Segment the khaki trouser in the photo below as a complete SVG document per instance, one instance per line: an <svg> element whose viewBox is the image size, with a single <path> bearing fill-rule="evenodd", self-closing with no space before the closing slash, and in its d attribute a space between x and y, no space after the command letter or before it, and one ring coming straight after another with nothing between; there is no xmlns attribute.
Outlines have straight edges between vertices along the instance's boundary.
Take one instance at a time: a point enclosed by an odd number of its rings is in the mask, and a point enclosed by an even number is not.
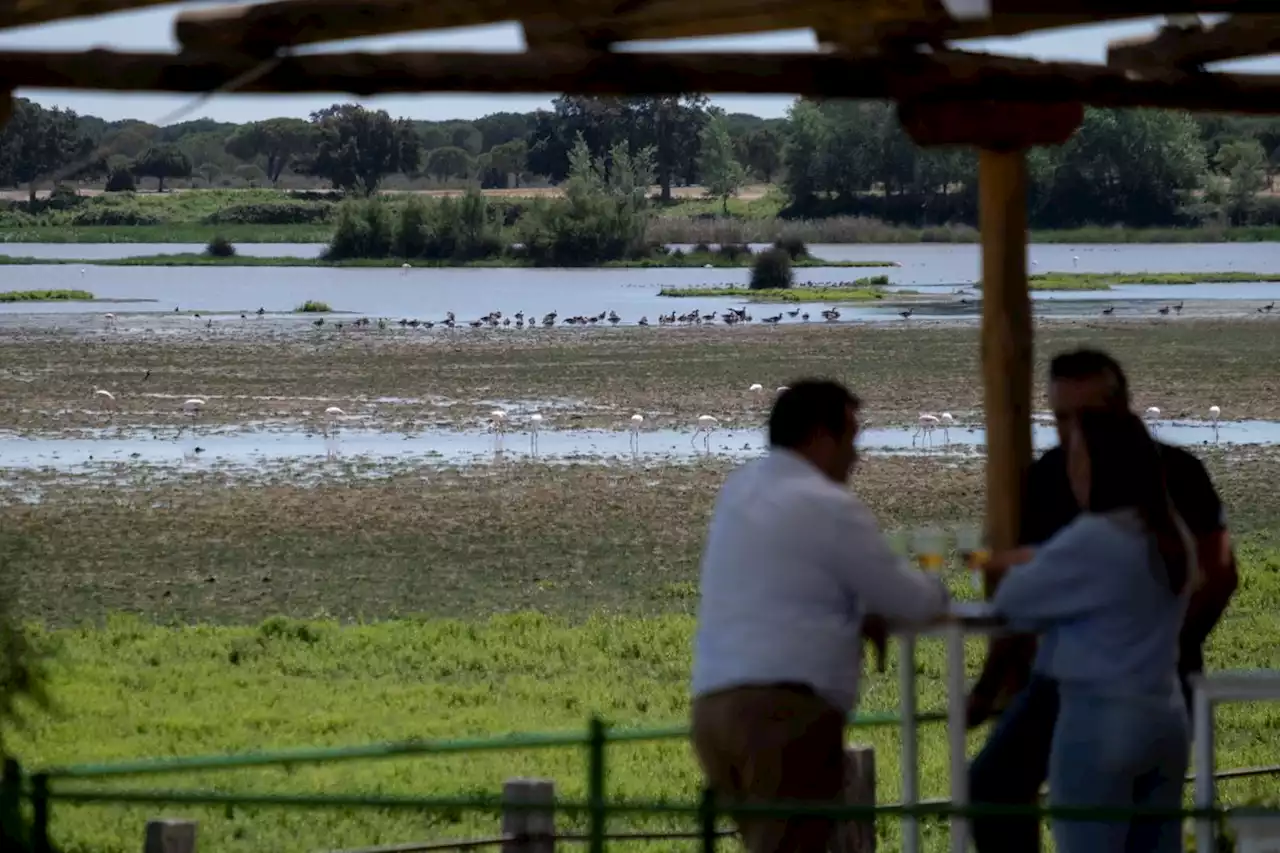
<svg viewBox="0 0 1280 853"><path fill-rule="evenodd" d="M737 688L695 698L693 705L692 734L694 749L720 804L727 806L739 803L778 803L840 804L844 779L843 735L846 715L806 689L779 685ZM737 823L748 853L821 853L827 849L836 822L823 818L744 817Z"/></svg>

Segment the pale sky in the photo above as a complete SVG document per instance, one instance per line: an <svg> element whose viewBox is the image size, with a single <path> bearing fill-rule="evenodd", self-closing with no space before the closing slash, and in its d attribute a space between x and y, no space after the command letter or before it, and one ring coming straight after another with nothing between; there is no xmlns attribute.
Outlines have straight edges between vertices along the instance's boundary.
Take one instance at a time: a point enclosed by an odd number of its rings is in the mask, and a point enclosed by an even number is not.
<svg viewBox="0 0 1280 853"><path fill-rule="evenodd" d="M49 106L59 106L112 120L130 118L157 123L206 117L224 121L242 122L278 116L306 117L310 112L354 97L342 94L313 96L263 96L221 95L199 104L195 96L116 94L54 90L19 90L17 94ZM92 47L176 52L178 47L171 30L176 13L197 3L155 7L147 10L0 32L0 49L84 49ZM1160 19L1063 30L1023 38L991 40L965 45L974 49L1048 59L1103 62L1108 41L1154 32ZM471 119L499 111L528 111L549 105L552 96L489 96L449 94L358 99L368 106L385 109L394 116L433 120L460 118ZM352 49L378 51L414 49L469 50L507 52L524 50L522 32L516 23L373 39L355 40L319 48L327 51ZM811 51L817 47L811 31L799 31L756 36L635 44L633 49ZM728 110L772 117L783 116L792 98L773 96L719 96L712 101ZM1276 57L1232 65L1242 71L1280 71L1280 60Z"/></svg>

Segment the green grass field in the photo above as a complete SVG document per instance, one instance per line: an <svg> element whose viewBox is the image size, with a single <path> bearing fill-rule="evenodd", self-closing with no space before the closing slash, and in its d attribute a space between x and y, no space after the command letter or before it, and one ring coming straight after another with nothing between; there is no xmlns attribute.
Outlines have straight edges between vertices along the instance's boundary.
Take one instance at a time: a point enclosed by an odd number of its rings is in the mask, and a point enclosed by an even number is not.
<svg viewBox="0 0 1280 853"><path fill-rule="evenodd" d="M713 499L732 462L716 459L684 465L510 462L470 469L368 459L170 472L125 459L82 474L46 469L0 470L0 553L15 585L11 608L39 626L38 644L50 652L53 709L12 739L28 768L93 761L582 729L594 713L619 726L662 726L685 721L698 558ZM117 425L141 428L163 403L138 391L140 365L152 370L148 394L207 394L211 423L253 422L267 397L274 412L332 397L445 395L469 413L475 399L576 399L575 410L546 409L550 423L609 425L639 407L659 426L678 426L708 407L741 424L759 424L768 401L748 395L745 384L815 373L846 379L863 395L875 425L904 421L941 403L960 414L980 405L975 330L817 326L776 329L562 332L540 336L463 336L433 345L422 338L270 334L213 341L189 333L131 338L33 330L0 335L0 420L22 429L65 430L103 424L76 404L94 386L120 390ZM1035 375L1051 353L1086 341L1112 350L1129 367L1139 408L1154 403L1177 417L1197 417L1212 400L1231 417L1277 417L1273 372L1280 337L1268 321L1041 325ZM198 818L203 850L301 853L497 833L496 817L461 813L56 804L53 837L64 853L136 851L148 816ZM127 788L493 797L506 777L552 777L566 798L581 799L586 778L584 750L569 748L226 772L122 781ZM1243 587L1208 649L1211 668L1280 667L1280 448L1244 446L1199 449L1227 504L1241 559ZM913 456L866 456L853 486L889 529L974 522L985 510L982 460ZM610 746L608 791L617 798L690 800L699 780L686 743ZM1280 710L1260 704L1225 707L1219 715L1220 767L1280 763ZM897 738L891 729L855 733L876 747L881 803L899 798ZM921 742L925 796L945 795L944 735L934 727ZM918 662L922 710L942 706L942 654L925 641ZM864 709L896 711L896 668L864 681ZM1274 778L1223 783L1225 802L1277 801ZM689 821L619 817L610 828L694 829ZM424 414L390 402L380 409L389 429ZM897 823L881 820L881 850L898 849ZM930 823L925 830L928 851L942 851L946 827ZM973 642L968 661L975 671L982 643Z"/></svg>

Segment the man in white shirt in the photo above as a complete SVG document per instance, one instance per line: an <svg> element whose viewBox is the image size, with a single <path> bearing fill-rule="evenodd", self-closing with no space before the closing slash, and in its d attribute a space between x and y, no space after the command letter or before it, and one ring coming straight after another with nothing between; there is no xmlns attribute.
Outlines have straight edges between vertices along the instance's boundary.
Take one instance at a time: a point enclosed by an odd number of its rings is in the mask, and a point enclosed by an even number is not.
<svg viewBox="0 0 1280 853"><path fill-rule="evenodd" d="M859 400L840 384L823 381L797 382L779 396L769 417L769 454L731 473L718 497L703 557L693 672L693 745L712 788L723 802L839 802L843 790L844 721L856 702L861 665L862 621L870 613L901 622L923 622L942 616L949 600L940 579L909 568L894 556L869 509L846 488L856 457ZM818 853L825 850L834 826L826 819L743 818L738 824L749 853Z"/></svg>

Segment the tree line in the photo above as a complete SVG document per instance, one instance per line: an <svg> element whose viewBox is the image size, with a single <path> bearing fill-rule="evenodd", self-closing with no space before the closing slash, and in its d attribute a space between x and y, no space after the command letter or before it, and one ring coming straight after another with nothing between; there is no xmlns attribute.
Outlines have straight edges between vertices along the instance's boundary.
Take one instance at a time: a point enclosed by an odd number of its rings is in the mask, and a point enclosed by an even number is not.
<svg viewBox="0 0 1280 853"><path fill-rule="evenodd" d="M486 188L557 185L568 181L578 141L609 171L615 152L649 152L660 203L671 200L673 186L701 186L729 212L729 200L749 183L774 184L783 201L782 215L817 217L839 214L865 215L904 225L922 226L976 222L976 157L967 149L920 149L904 134L891 103L799 100L782 120L718 111L704 96L617 98L563 96L548 109L529 113L497 113L471 121L417 122L351 104L336 104L305 119L279 118L239 125L203 119L162 127L135 121L110 122L21 100L0 135L0 186L21 186L56 175L66 181L104 181L108 190L131 190L139 178L189 181L196 186L275 185L305 179L354 194L370 194L394 181L428 181L431 185ZM1065 145L1030 153L1030 219L1037 228L1111 225L1276 224L1280 208L1268 194L1280 169L1280 119L1202 116L1170 111L1089 109L1082 129Z"/></svg>

